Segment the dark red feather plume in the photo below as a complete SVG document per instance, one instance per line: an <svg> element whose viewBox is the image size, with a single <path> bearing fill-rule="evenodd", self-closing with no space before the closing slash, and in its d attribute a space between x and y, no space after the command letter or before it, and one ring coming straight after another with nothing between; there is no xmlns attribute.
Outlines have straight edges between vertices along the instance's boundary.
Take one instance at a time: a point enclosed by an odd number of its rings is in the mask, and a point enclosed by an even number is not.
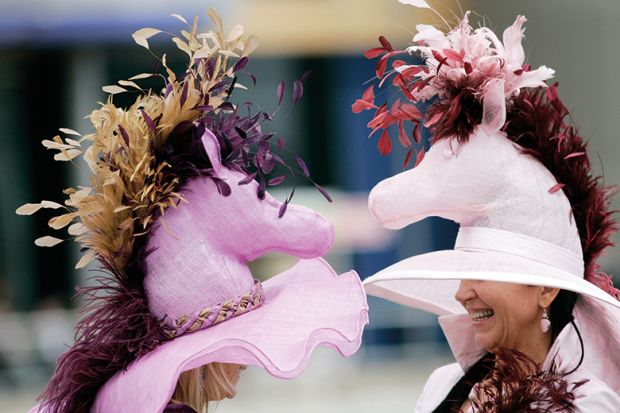
<svg viewBox="0 0 620 413"><path fill-rule="evenodd" d="M534 361L524 354L515 350L504 349L495 354L495 364L486 379L472 387L473 395L471 402L473 410L488 413L511 413L515 412L532 413L554 412L559 413L575 413L575 400L579 398L578 389L585 384L587 380L569 383L562 373L558 371L556 366L551 366L550 370L540 370Z"/></svg>
<svg viewBox="0 0 620 413"><path fill-rule="evenodd" d="M562 189L569 199L580 236L585 266L585 278L618 299L620 299L620 291L614 287L610 277L601 272L596 260L607 247L612 246L611 236L619 227L612 217L616 211L610 210L610 200L615 191L615 187L604 187L601 181L601 177L593 176L588 156L574 156L578 154L587 153L587 144L574 127L565 121L568 111L558 96L557 84L547 88L525 89L513 100L508 109L507 120L504 130L509 138L523 147L524 152L536 158L564 185Z"/></svg>

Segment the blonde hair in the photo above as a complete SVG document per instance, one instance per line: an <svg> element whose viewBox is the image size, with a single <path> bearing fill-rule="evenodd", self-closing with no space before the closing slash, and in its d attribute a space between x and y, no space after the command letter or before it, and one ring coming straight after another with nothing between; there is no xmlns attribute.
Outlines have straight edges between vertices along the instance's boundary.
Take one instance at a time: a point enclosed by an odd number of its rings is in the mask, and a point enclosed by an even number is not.
<svg viewBox="0 0 620 413"><path fill-rule="evenodd" d="M176 387L172 397L173 400L187 405L191 407L199 413L208 413L209 402L218 401L230 395L234 395L236 390L235 386L226 370L226 364L217 362L213 362L200 367L183 372L180 376Z"/></svg>

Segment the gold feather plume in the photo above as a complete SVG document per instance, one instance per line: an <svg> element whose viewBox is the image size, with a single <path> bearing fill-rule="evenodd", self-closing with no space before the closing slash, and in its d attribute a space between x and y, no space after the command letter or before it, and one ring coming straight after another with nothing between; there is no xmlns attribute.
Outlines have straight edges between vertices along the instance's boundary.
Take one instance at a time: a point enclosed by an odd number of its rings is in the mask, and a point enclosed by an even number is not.
<svg viewBox="0 0 620 413"><path fill-rule="evenodd" d="M56 161L72 161L82 156L90 171L90 187L66 188L64 205L49 201L26 204L15 210L18 215L30 215L42 208L62 209L63 213L50 219L48 225L55 230L66 228L69 236L79 242L85 253L75 267L82 268L95 258L102 260L122 278L136 238L148 233L156 210L163 212L167 207L176 205L183 197L176 191L179 181L166 175L167 163L155 164L153 150L165 145L173 129L182 122L195 121L202 113L195 107L208 104L216 113L225 101L229 91L218 87L225 78L234 78L234 63L247 56L257 47L255 36L245 37L243 27L238 25L225 34L221 18L211 9L208 13L215 29L198 33L198 16L191 25L180 15L172 15L187 25L189 30L182 30L180 37L170 34L175 45L188 56L188 65L184 77L178 78L167 64L165 53L160 59L151 50L147 39L164 31L151 28L138 30L133 35L134 40L157 58L165 71L165 75L144 73L102 89L111 94L106 102L89 116L95 132L84 136L70 129L60 129L65 138L58 135L42 142L45 147L57 151L54 157ZM140 94L133 105L125 109L114 106L112 95L137 90ZM157 76L163 77L165 85L161 94L143 90L136 81ZM58 238L45 235L34 242L40 246L53 246L63 241Z"/></svg>

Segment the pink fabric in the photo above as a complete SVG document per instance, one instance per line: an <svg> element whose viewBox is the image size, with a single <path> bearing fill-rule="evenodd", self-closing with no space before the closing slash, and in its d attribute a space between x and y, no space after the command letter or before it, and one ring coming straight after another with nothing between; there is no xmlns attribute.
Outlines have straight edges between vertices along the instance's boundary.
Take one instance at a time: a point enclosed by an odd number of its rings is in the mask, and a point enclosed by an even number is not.
<svg viewBox="0 0 620 413"><path fill-rule="evenodd" d="M333 348L345 356L353 354L360 346L363 327L368 321L367 308L358 276L353 272L337 275L323 259L300 260L293 268L264 281L265 303L257 309L206 329L179 337L167 343L133 363L126 372L120 372L107 382L98 394L93 413L119 412L158 413L162 411L172 395L177 379L181 372L215 361L264 367L272 375L282 378L292 378L300 374L307 365L312 350L321 343Z"/></svg>
<svg viewBox="0 0 620 413"><path fill-rule="evenodd" d="M280 203L267 193L262 201L256 195L256 182L237 185L246 176L222 166L219 159L219 146L215 137L208 130L202 139L218 178L226 181L232 190L229 196L221 196L210 178L196 178L181 192L185 201L175 208L168 208L156 228L151 231L148 248L153 249L148 258L145 285L151 311L170 325L177 318L237 297L251 289L255 282L247 263L267 252L277 251L303 258L291 268L263 282L264 301L261 306L205 329L183 335L161 345L143 357L133 362L126 371L120 371L102 387L91 410L95 413L161 413L170 400L180 373L213 361L260 366L276 377L291 378L301 374L314 348L322 344L335 349L346 357L352 354L360 347L363 328L368 322L366 298L358 275L353 271L339 275L320 257L328 251L333 241L333 229L329 222L313 210L290 204L284 217L278 218Z"/></svg>
<svg viewBox="0 0 620 413"><path fill-rule="evenodd" d="M281 203L267 193L262 201L256 197L257 183L253 181L245 185L237 184L247 176L222 166L219 162L219 146L215 137L208 130L203 139L218 178L225 180L230 185L232 192L230 196L221 196L211 178L197 178L188 184L182 194L185 200L176 208L168 208L158 228L152 231L148 246L153 249L147 260L148 274L144 281L151 312L173 325L173 320L201 309L236 297L250 290L255 282L247 263L268 252L280 252L303 258L323 256L330 248L333 241L333 228L327 220L311 209L296 205L289 205L283 218L277 218Z"/></svg>

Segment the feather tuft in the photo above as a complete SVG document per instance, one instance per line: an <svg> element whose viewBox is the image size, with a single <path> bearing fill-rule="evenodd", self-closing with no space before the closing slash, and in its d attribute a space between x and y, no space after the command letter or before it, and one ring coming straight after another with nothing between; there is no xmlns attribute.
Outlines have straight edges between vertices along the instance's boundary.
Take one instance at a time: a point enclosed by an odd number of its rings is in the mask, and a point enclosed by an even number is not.
<svg viewBox="0 0 620 413"><path fill-rule="evenodd" d="M572 413L576 411L575 400L580 397L578 393L579 388L585 384L587 380L569 383L554 364L548 371L540 370L535 362L524 354L515 350L502 349L495 354L495 363L488 376L479 383L475 384L472 389L471 406L473 411L479 411L489 413L523 412L527 413L554 412Z"/></svg>

